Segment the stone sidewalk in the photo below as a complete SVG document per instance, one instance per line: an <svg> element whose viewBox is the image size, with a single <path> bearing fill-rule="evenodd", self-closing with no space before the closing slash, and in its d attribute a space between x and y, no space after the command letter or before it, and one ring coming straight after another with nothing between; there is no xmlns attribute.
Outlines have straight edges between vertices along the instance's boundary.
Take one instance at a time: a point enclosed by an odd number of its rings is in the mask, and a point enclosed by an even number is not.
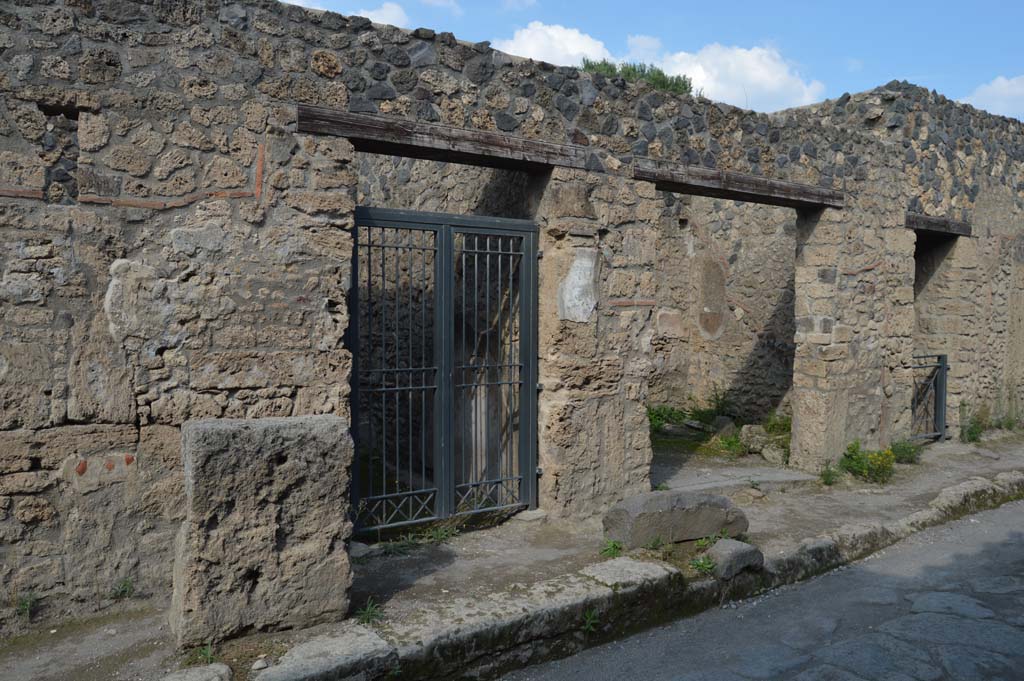
<svg viewBox="0 0 1024 681"><path fill-rule="evenodd" d="M867 555L923 528L1024 495L1024 437L1014 435L969 446L948 442L927 447L919 465L900 466L891 483L881 487L848 479L829 489L802 474L735 461L694 458L675 476L679 488L725 493L744 509L751 523L747 539L761 548L767 561L761 573L744 572L728 582L703 579L642 550L610 560L601 555L602 538L599 520L568 526L542 517L514 519L498 527L461 534L434 544L380 546L379 553L354 560L356 577L351 596L353 615L371 599L380 606L380 618L362 625L355 619L310 630L248 637L217 646L214 657L234 668L234 680L293 681L366 673L365 679L490 677L532 663L552 659L737 598L803 579ZM106 650L104 659L88 659L88 650L69 655L67 673L88 667L105 669L104 679L156 679L183 662L164 635L165 646L152 643L145 650L148 667L133 657L132 648ZM0 647L0 669L15 670L47 644L44 636L38 642ZM263 671L250 671L258 658L269 664ZM87 623L80 636L88 641ZM119 626L107 619L102 627Z"/></svg>

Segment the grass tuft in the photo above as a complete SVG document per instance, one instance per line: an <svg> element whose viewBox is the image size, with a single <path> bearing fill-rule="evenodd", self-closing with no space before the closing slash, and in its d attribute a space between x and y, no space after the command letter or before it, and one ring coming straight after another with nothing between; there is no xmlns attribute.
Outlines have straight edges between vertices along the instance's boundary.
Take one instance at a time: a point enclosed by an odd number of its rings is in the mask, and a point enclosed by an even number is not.
<svg viewBox="0 0 1024 681"><path fill-rule="evenodd" d="M709 556L703 555L694 558L690 560L689 565L693 570L702 575L710 575L714 572L716 565L715 561Z"/></svg>
<svg viewBox="0 0 1024 681"><path fill-rule="evenodd" d="M692 80L684 75L669 75L662 69L651 64L626 62L618 63L606 59L596 60L584 58L582 64L582 70L591 73L600 74L610 78L621 78L627 82L634 82L643 81L649 83L654 89L681 95L693 94Z"/></svg>
<svg viewBox="0 0 1024 681"><path fill-rule="evenodd" d="M623 551L623 546L620 541L607 539L601 549L600 555L607 558L616 558L622 555Z"/></svg>
<svg viewBox="0 0 1024 681"><path fill-rule="evenodd" d="M841 474L840 470L834 467L831 460L826 462L820 473L820 478L822 483L827 486L831 486L837 483Z"/></svg>
<svg viewBox="0 0 1024 681"><path fill-rule="evenodd" d="M373 598L369 596L363 608L357 610L355 614L356 618L361 624L368 625L372 624L382 619L384 614L382 606L374 602Z"/></svg>
<svg viewBox="0 0 1024 681"><path fill-rule="evenodd" d="M896 463L907 464L916 464L920 462L921 446L908 440L901 440L891 444L890 448L894 455Z"/></svg>

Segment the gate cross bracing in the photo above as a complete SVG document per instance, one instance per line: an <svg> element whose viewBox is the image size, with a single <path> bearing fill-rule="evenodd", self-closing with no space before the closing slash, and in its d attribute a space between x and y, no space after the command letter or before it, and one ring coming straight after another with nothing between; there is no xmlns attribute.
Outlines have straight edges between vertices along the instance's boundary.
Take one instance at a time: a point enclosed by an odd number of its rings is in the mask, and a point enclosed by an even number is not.
<svg viewBox="0 0 1024 681"><path fill-rule="evenodd" d="M353 476L353 506L358 530L383 529L465 514L530 506L536 504L537 238L535 225L527 221L378 209L361 207L356 210L356 240L353 259L349 345L353 351L353 419L357 453Z"/></svg>
<svg viewBox="0 0 1024 681"><path fill-rule="evenodd" d="M944 439L946 429L946 405L947 379L949 367L946 355L913 355L914 387L912 399L912 438L917 439Z"/></svg>

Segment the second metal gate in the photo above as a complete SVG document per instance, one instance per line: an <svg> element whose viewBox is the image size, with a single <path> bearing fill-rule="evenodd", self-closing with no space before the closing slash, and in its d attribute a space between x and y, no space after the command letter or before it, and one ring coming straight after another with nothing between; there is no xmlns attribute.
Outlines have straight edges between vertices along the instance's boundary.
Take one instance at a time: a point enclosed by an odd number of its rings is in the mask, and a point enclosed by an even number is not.
<svg viewBox="0 0 1024 681"><path fill-rule="evenodd" d="M946 396L948 368L947 355L919 355L913 357L915 364L911 367L914 373L914 390L912 400L912 437L922 439L941 439L945 437L946 425Z"/></svg>
<svg viewBox="0 0 1024 681"><path fill-rule="evenodd" d="M356 452L352 488L357 527L362 530L382 529L464 514L534 505L536 496L536 257L536 227L525 221L361 208L356 210L356 240L353 262L349 343L353 351L353 417Z"/></svg>

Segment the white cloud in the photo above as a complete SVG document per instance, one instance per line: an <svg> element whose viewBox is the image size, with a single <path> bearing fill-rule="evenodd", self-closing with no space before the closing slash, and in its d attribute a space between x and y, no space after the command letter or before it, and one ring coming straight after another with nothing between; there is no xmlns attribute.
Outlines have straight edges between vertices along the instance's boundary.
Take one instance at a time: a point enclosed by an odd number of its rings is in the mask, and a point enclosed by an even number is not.
<svg viewBox="0 0 1024 681"><path fill-rule="evenodd" d="M653 36L639 35L629 35L627 38L628 53L626 57L627 61L650 63L658 62L663 52L663 48L661 40Z"/></svg>
<svg viewBox="0 0 1024 681"><path fill-rule="evenodd" d="M409 18L405 11L399 4L392 2L385 2L376 9L361 9L353 12L354 15L361 16L368 18L375 23L388 24L405 28L408 28L410 24Z"/></svg>
<svg viewBox="0 0 1024 681"><path fill-rule="evenodd" d="M685 75L691 78L695 89L712 99L755 110L771 111L814 103L823 100L825 85L818 80L805 80L792 62L787 61L776 48L769 46L747 48L709 44L694 53L665 51L661 40L654 36L634 35L627 36L627 54L621 59L616 59L601 41L576 29L533 21L527 27L516 31L511 39L493 41L496 48L510 53L563 65L578 65L584 58L653 63L672 75Z"/></svg>
<svg viewBox="0 0 1024 681"><path fill-rule="evenodd" d="M495 40L492 45L501 51L520 56L548 62L559 65L579 65L584 57L591 59L612 59L612 55L601 41L574 28L545 24L539 21L531 21L526 28L517 29L510 40Z"/></svg>
<svg viewBox="0 0 1024 681"><path fill-rule="evenodd" d="M449 10L456 16L460 16L463 14L463 10L456 0L420 0L426 5Z"/></svg>
<svg viewBox="0 0 1024 681"><path fill-rule="evenodd" d="M996 114L1012 116L1024 121L1024 75L1011 78L999 76L990 82L977 87L964 101L974 106Z"/></svg>
<svg viewBox="0 0 1024 681"><path fill-rule="evenodd" d="M817 80L806 81L792 63L786 60L775 47L760 47L745 48L714 43L701 48L697 53L680 52L664 54L656 63L670 74L691 77L695 90L702 90L706 97L738 106L763 111L771 111L814 103L823 99L825 92L825 85Z"/></svg>

